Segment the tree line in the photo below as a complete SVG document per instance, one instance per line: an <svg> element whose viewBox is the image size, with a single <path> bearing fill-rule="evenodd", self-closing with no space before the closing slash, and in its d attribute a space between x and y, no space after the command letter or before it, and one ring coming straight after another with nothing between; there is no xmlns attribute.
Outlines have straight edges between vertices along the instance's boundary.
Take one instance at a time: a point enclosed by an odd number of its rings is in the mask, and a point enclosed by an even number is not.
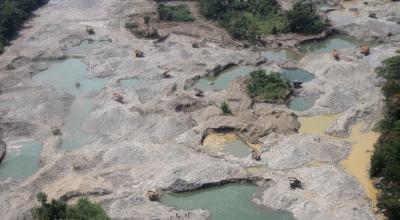
<svg viewBox="0 0 400 220"><path fill-rule="evenodd" d="M375 177L380 179L378 186L381 192L378 201L378 206L390 220L400 219L400 55L384 60L381 66L376 69L377 74L385 79L385 82L382 87L382 92L385 97L385 113L384 118L379 124L378 128L381 133L381 135L378 141L375 145L375 149L371 161L371 166L370 173L372 177Z"/></svg>
<svg viewBox="0 0 400 220"><path fill-rule="evenodd" d="M329 25L329 21L318 14L315 4L310 1L298 1L294 4L292 9L288 11L284 11L276 0L249 0L245 1L241 0L200 0L200 11L206 18L217 21L222 26L228 30L234 38L239 39L253 41L260 37L265 35L289 32L304 34L315 34L320 33L326 29Z"/></svg>
<svg viewBox="0 0 400 220"><path fill-rule="evenodd" d="M7 44L9 40L13 38L16 34L16 33L26 20L32 15L32 11L45 4L50 0L0 0L0 54L4 52L4 48Z"/></svg>

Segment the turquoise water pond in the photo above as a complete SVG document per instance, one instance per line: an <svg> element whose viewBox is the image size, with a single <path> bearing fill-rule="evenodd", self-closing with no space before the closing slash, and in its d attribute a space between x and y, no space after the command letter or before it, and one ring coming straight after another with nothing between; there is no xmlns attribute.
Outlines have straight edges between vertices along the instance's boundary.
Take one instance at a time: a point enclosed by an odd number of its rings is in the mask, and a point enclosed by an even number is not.
<svg viewBox="0 0 400 220"><path fill-rule="evenodd" d="M61 147L64 149L74 149L92 141L97 137L85 132L82 128L84 123L94 108L94 101L90 98L86 98L84 95L91 91L98 91L102 89L108 80L107 78L88 78L87 66L79 59L66 59L66 60L53 64L49 69L35 75L33 79L42 83L43 84L52 86L59 91L72 94L75 98L72 104L63 129L63 143ZM78 89L75 85L76 80L80 82L80 86Z"/></svg>
<svg viewBox="0 0 400 220"><path fill-rule="evenodd" d="M212 77L202 78L193 85L192 87L196 88L205 89L209 89L222 90L228 88L229 85L231 81L238 77L245 76L256 69L255 67L251 66L240 66L242 67L238 67L232 68L221 73L217 76L216 77Z"/></svg>
<svg viewBox="0 0 400 220"><path fill-rule="evenodd" d="M189 211L199 209L203 209L208 210L211 214L211 219L216 220L294 220L293 216L289 213L280 211L277 211L260 206L251 201L258 189L257 186L250 184L228 184L228 185L203 189L191 192L175 193L165 195L161 197L161 202L165 204L176 208L180 210L185 210Z"/></svg>
<svg viewBox="0 0 400 220"><path fill-rule="evenodd" d="M293 110L298 111L305 111L313 107L314 103L317 98L315 97L295 97L294 99L289 102L288 107Z"/></svg>
<svg viewBox="0 0 400 220"><path fill-rule="evenodd" d="M6 156L3 161L0 165L0 177L6 177L4 178L11 177L17 179L22 180L32 175L39 170L40 166L39 165L39 159L42 148L41 143L33 140L25 140L23 141L17 142L10 144L7 148Z"/></svg>
<svg viewBox="0 0 400 220"><path fill-rule="evenodd" d="M358 47L360 43L356 40L350 37L342 35L336 35L331 37L330 37L325 40L312 42L304 44L298 46L298 50L303 53L325 53L330 52L333 50L337 50L347 48L353 48Z"/></svg>

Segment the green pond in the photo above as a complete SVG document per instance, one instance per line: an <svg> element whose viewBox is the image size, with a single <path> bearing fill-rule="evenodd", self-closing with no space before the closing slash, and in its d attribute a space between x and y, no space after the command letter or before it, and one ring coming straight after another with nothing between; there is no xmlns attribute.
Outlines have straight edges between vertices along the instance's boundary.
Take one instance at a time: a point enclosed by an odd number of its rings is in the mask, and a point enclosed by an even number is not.
<svg viewBox="0 0 400 220"><path fill-rule="evenodd" d="M304 44L298 46L298 50L303 53L325 53L330 52L333 50L337 50L347 48L354 48L358 46L359 42L356 40L350 37L342 35L337 35L328 38L325 40L312 42Z"/></svg>
<svg viewBox="0 0 400 220"><path fill-rule="evenodd" d="M90 98L86 98L84 95L91 91L98 91L103 88L108 79L106 78L87 78L87 66L79 59L68 59L57 63L56 63L47 70L37 74L33 78L33 79L42 83L42 84L52 86L59 91L69 93L75 97L70 109L70 111L65 121L64 129L62 129L63 135L63 143L61 147L64 149L71 149L79 147L92 141L97 137L90 134L81 129L84 123L94 108L94 101ZM75 84L76 80L80 82L80 87L76 89Z"/></svg>
<svg viewBox="0 0 400 220"><path fill-rule="evenodd" d="M258 187L252 184L229 184L219 187L215 187L189 192L167 194L161 197L161 202L169 206L175 207L177 209L191 211L191 210L204 209L211 213L211 219L216 220L293 220L293 217L289 212L277 211L264 207L258 205L251 201L252 199L259 189Z"/></svg>
<svg viewBox="0 0 400 220"><path fill-rule="evenodd" d="M42 148L41 143L33 140L25 140L23 141L11 143L12 144L8 143L6 155L4 159L0 165L0 177L6 177L4 178L11 177L17 179L22 180L30 176L40 169L39 163L39 159Z"/></svg>
<svg viewBox="0 0 400 220"><path fill-rule="evenodd" d="M142 79L124 79L120 81L121 86L127 88L131 88L139 86L143 84L144 80Z"/></svg>
<svg viewBox="0 0 400 220"><path fill-rule="evenodd" d="M247 75L251 72L255 70L256 70L256 68L252 66L240 66L242 67L238 67L232 68L222 72L215 77L212 77L202 78L195 83L192 87L196 88L205 89L209 89L222 90L228 88L230 82L236 78Z"/></svg>

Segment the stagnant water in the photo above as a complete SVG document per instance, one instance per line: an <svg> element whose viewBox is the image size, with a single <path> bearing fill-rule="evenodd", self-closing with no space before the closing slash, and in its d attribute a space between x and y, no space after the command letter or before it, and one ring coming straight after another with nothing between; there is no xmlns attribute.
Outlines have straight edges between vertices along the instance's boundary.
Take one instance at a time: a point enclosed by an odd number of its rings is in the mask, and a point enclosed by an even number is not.
<svg viewBox="0 0 400 220"><path fill-rule="evenodd" d="M61 147L64 149L73 149L79 147L92 141L97 137L87 132L82 129L84 123L94 108L94 101L90 98L85 97L90 91L98 91L103 88L108 79L104 78L95 78L89 79L87 76L87 67L80 59L68 59L61 62L58 62L54 64L47 70L35 75L33 79L42 83L43 84L52 86L59 91L72 94L75 98L70 108L70 112L65 120L65 124L62 131L63 133L63 142ZM80 83L80 87L76 88L74 83L78 80Z"/></svg>
<svg viewBox="0 0 400 220"><path fill-rule="evenodd" d="M246 157L250 154L251 150L255 148L255 146L252 146L247 144L237 136L235 134L231 133L211 133L204 139L203 143L203 147L208 151L213 153L222 152L232 155L236 157L242 158Z"/></svg>
<svg viewBox="0 0 400 220"><path fill-rule="evenodd" d="M351 151L347 158L341 162L342 165L348 173L356 177L369 199L375 204L377 196L377 191L369 177L369 172L371 153L374 148L374 145L379 137L379 133L371 131L362 132L363 123L357 123L352 129L349 138L337 138L349 142L353 145ZM300 117L299 121L301 125L299 132L309 134L326 135L325 131L339 115L334 114L329 115L322 115L311 117Z"/></svg>
<svg viewBox="0 0 400 220"><path fill-rule="evenodd" d="M209 89L222 90L228 88L230 82L236 78L250 74L252 71L256 70L256 68L252 66L240 66L242 67L238 67L232 68L223 72L219 74L215 77L210 77L202 78L195 83L192 87L196 88L205 89Z"/></svg>
<svg viewBox="0 0 400 220"><path fill-rule="evenodd" d="M40 169L39 159L42 148L42 146L40 142L33 140L23 140L19 141L13 142L8 142L7 151L6 155L4 159L0 165L0 177L10 177L21 180L26 178L30 176Z"/></svg>
<svg viewBox="0 0 400 220"><path fill-rule="evenodd" d="M305 70L298 68L284 68L281 74L287 79L292 82L295 81L307 82L315 78L314 74L311 73ZM313 106L315 101L318 97L311 96L308 96L304 97L295 97L288 103L288 107L293 110L300 111L304 111L309 109Z"/></svg>
<svg viewBox="0 0 400 220"><path fill-rule="evenodd" d="M325 40L312 42L304 44L298 46L298 50L303 53L327 53L332 51L333 50L337 50L347 48L354 48L358 46L359 46L360 42L348 36L342 35L335 35L331 37L330 37Z"/></svg>
<svg viewBox="0 0 400 220"><path fill-rule="evenodd" d="M347 159L340 163L345 167L346 171L350 173L355 176L363 187L368 197L374 202L376 201L377 197L377 190L372 183L369 177L369 173L370 161L374 147L374 144L378 141L380 134L372 131L363 132L362 129L363 124L359 123L353 127L350 136L346 140L352 143L352 149Z"/></svg>
<svg viewBox="0 0 400 220"><path fill-rule="evenodd" d="M291 100L288 104L288 108L289 108L296 111L305 111L313 107L317 97L311 96L306 96L304 97L296 97Z"/></svg>
<svg viewBox="0 0 400 220"><path fill-rule="evenodd" d="M267 60L269 62L271 61L277 63L283 63L289 61L297 61L301 58L302 54L296 53L291 51L283 50L270 50L262 53L262 54Z"/></svg>
<svg viewBox="0 0 400 220"><path fill-rule="evenodd" d="M229 184L224 186L204 189L192 192L176 193L164 195L161 199L162 204L163 203L181 210L188 210L205 209L211 213L211 219L216 220L275 220L294 220L293 216L289 213L280 211L277 211L260 206L251 201L257 191L257 186L250 184Z"/></svg>

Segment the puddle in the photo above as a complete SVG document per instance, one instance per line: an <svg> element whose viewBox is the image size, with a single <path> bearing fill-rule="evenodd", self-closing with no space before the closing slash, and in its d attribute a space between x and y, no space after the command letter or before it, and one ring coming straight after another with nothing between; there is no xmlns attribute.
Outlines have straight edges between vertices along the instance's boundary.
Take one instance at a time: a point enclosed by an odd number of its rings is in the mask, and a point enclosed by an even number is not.
<svg viewBox="0 0 400 220"><path fill-rule="evenodd" d="M260 206L251 201L257 191L257 186L250 184L229 184L224 186L204 189L192 192L176 193L168 194L161 197L161 202L165 204L181 210L187 210L189 211L199 209L207 209L211 214L211 219L218 220L247 219L245 220L294 220L293 216L289 213L280 211L277 211Z"/></svg>
<svg viewBox="0 0 400 220"><path fill-rule="evenodd" d="M227 70L219 74L215 77L210 77L202 78L195 83L192 87L194 88L207 89L222 90L228 88L230 82L236 78L243 76L249 75L251 72L256 70L256 68L252 66L240 66L242 67L237 67L230 69Z"/></svg>
<svg viewBox="0 0 400 220"><path fill-rule="evenodd" d="M248 157L252 149L252 148L256 148L256 146L251 146L247 144L234 134L230 133L211 133L204 139L203 144L204 148L208 151L214 153L221 152L232 155L236 157L243 158Z"/></svg>
<svg viewBox="0 0 400 220"><path fill-rule="evenodd" d="M380 134L375 132L370 131L366 132L362 132L362 122L354 126L351 132L350 137L345 139L352 143L352 149L347 159L341 162L347 172L351 174L356 177L364 189L368 197L374 202L376 201L378 191L374 186L369 176L370 159L371 159L372 152L374 149L374 144L378 141Z"/></svg>
<svg viewBox="0 0 400 220"><path fill-rule="evenodd" d="M25 140L21 141L12 143L8 143L6 155L3 161L0 165L0 177L10 177L21 180L25 179L29 177L38 171L40 167L39 164L39 158L41 153L42 147L41 143L33 140Z"/></svg>
<svg viewBox="0 0 400 220"><path fill-rule="evenodd" d="M327 53L332 51L333 50L337 50L347 48L355 48L361 43L356 40L348 36L340 35L337 35L330 37L325 40L312 42L303 44L298 46L298 50L303 53Z"/></svg>
<svg viewBox="0 0 400 220"><path fill-rule="evenodd" d="M120 80L120 82L121 86L127 88L131 88L139 86L143 84L144 80L142 79L122 79L124 80Z"/></svg>
<svg viewBox="0 0 400 220"><path fill-rule="evenodd" d="M297 111L305 111L313 107L317 97L313 97L307 96L305 97L294 97L288 104L288 108Z"/></svg>
<svg viewBox="0 0 400 220"><path fill-rule="evenodd" d="M63 143L61 147L64 149L74 149L90 142L94 140L95 136L91 135L83 130L82 129L83 124L93 110L94 108L94 101L84 95L91 91L98 91L103 88L108 79L104 78L93 78L91 79L87 78L87 66L80 59L68 59L61 62L58 62L50 67L49 69L35 75L33 79L42 83L43 84L52 86L59 91L72 94L75 98L71 106L70 112L66 118L64 126L62 130L63 134ZM80 83L80 87L76 89L75 83L78 79Z"/></svg>
<svg viewBox="0 0 400 220"><path fill-rule="evenodd" d="M379 138L379 134L371 131L366 132L362 132L362 123L358 123L352 128L349 138L340 138L345 141L349 141L352 145L351 151L347 158L341 162L346 171L350 174L356 177L360 184L363 188L369 199L371 199L375 205L377 197L377 189L373 185L369 175L370 160L374 145ZM321 135L326 135L324 132L338 116L338 114L332 114L330 115L322 115L311 117L300 117L299 121L301 124L300 133L314 134Z"/></svg>

